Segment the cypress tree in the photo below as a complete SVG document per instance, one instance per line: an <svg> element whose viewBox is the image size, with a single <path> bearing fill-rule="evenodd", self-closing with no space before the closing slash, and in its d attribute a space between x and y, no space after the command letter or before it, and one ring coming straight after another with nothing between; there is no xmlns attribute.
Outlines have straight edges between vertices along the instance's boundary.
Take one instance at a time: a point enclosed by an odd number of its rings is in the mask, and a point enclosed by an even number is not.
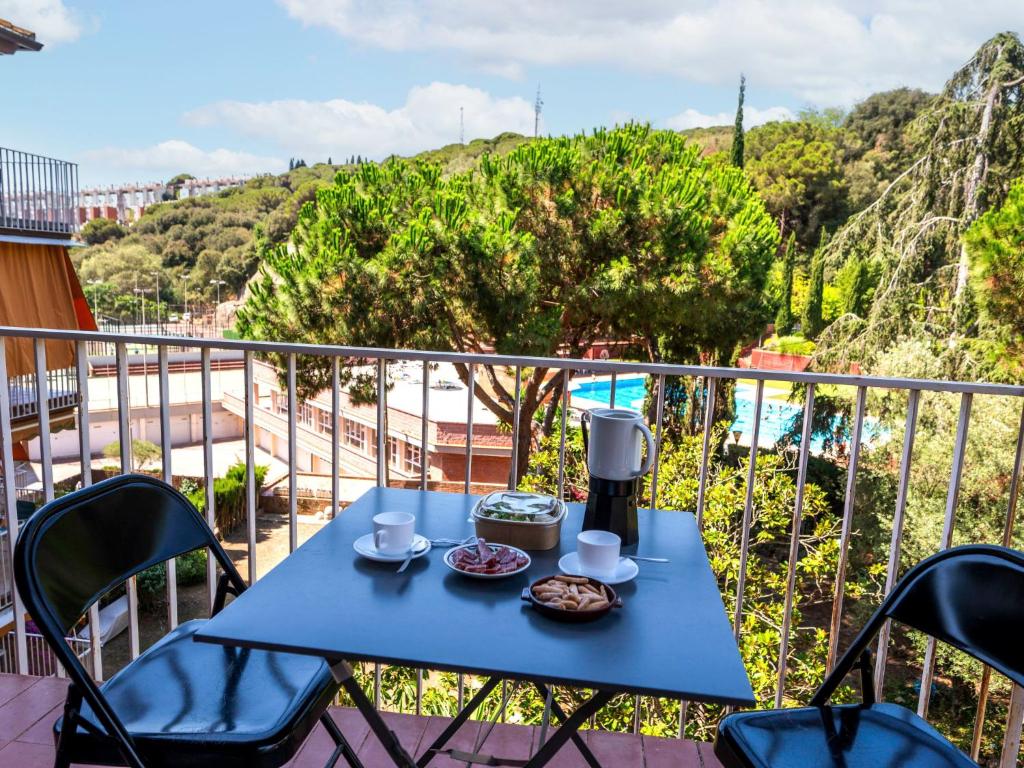
<svg viewBox="0 0 1024 768"><path fill-rule="evenodd" d="M776 315L775 324L776 333L780 336L788 334L792 331L794 320L792 313L792 293L794 272L795 250L795 234L791 234L786 245L783 258L782 300Z"/></svg>
<svg viewBox="0 0 1024 768"><path fill-rule="evenodd" d="M823 301L824 277L824 258L820 248L813 256L811 267L811 274L808 294L802 317L802 328L804 337L808 339L815 339L823 329L822 307Z"/></svg>
<svg viewBox="0 0 1024 768"><path fill-rule="evenodd" d="M745 95L745 76L741 73L739 89L738 103L735 120L731 156L731 162L733 166L741 168L744 166L744 140L743 117L743 110Z"/></svg>

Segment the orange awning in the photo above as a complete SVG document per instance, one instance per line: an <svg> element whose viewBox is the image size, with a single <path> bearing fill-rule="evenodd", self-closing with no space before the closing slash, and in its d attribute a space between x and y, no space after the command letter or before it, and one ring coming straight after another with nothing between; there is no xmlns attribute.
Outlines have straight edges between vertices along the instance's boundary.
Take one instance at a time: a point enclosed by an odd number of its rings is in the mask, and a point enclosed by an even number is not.
<svg viewBox="0 0 1024 768"><path fill-rule="evenodd" d="M64 246L0 242L0 325L9 326L76 330L95 330L96 326L81 287ZM7 375L12 377L35 372L32 339L6 339ZM73 342L47 341L47 368L51 370L72 367L75 359Z"/></svg>

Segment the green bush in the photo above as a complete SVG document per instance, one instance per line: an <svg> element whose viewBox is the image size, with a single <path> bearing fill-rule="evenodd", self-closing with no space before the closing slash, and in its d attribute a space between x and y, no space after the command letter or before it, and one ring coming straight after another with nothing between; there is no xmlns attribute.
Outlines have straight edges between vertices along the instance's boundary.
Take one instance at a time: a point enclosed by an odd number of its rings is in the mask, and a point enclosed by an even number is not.
<svg viewBox="0 0 1024 768"><path fill-rule="evenodd" d="M236 462L228 470L225 476L214 480L214 524L221 535L225 535L245 520L246 477L246 467L244 462ZM204 488L192 483L187 487L183 486L182 491L203 515L206 510L206 493ZM261 487L270 468L264 465L256 465L254 471L257 488Z"/></svg>
<svg viewBox="0 0 1024 768"><path fill-rule="evenodd" d="M148 568L137 575L137 587L140 604L143 608L152 608L160 602L165 592L167 583L166 574L166 563L161 563ZM204 547L176 557L176 582L178 586L189 586L203 582L206 576L207 551Z"/></svg>

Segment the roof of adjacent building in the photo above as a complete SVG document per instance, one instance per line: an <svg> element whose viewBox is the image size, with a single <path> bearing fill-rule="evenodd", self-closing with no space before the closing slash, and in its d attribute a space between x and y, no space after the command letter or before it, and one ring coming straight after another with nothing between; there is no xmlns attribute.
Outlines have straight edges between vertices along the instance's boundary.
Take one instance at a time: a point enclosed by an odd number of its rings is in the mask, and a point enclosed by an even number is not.
<svg viewBox="0 0 1024 768"><path fill-rule="evenodd" d="M0 55L7 54L11 55L19 51L38 51L43 47L42 43L37 41L35 33L29 30L20 27L0 17Z"/></svg>

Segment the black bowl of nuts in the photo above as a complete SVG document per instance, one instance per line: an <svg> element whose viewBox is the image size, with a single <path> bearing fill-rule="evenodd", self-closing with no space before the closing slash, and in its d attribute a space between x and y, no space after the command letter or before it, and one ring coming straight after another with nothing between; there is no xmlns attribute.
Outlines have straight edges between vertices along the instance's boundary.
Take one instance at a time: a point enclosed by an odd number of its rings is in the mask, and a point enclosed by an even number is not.
<svg viewBox="0 0 1024 768"><path fill-rule="evenodd" d="M598 580L586 577L560 574L539 579L522 592L522 600L529 603L544 616L564 622L583 622L595 620L605 615L613 608L622 608L622 602L612 587Z"/></svg>

